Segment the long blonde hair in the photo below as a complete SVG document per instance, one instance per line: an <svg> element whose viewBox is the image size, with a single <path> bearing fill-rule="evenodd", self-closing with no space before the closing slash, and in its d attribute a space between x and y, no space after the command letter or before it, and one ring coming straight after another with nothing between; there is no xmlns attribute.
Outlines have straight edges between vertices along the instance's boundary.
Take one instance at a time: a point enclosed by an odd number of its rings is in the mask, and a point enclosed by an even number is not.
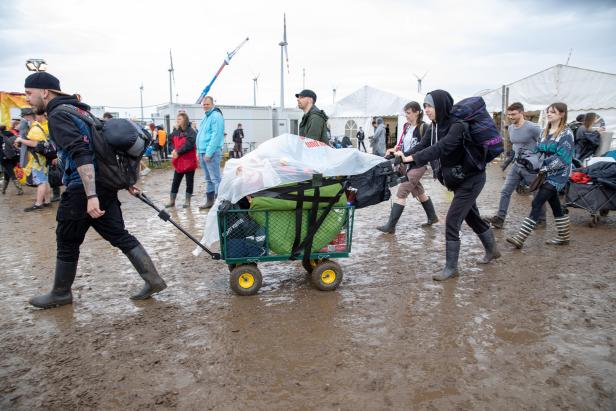
<svg viewBox="0 0 616 411"><path fill-rule="evenodd" d="M553 139L557 139L558 137L565 128L567 124L567 116L568 108L566 104L561 102L555 102L547 107L546 112L550 109L552 109L560 113L564 113L564 116L560 120L556 133L553 135ZM544 130L543 137L546 138L551 128L551 124L549 122L548 125Z"/></svg>

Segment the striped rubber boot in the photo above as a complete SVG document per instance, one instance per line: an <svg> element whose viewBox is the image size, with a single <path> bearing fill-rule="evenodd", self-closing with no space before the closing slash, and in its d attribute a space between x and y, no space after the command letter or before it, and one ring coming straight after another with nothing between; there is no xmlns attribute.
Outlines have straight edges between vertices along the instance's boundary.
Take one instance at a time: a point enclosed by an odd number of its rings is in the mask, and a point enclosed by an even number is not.
<svg viewBox="0 0 616 411"><path fill-rule="evenodd" d="M568 215L562 216L564 217L555 218L555 223L557 230L557 236L550 240L546 241L546 244L557 245L565 245L569 244L570 238L570 219Z"/></svg>
<svg viewBox="0 0 616 411"><path fill-rule="evenodd" d="M520 250L522 248L527 237L531 234L535 227L537 222L528 217L522 222L520 229L516 234L511 237L506 238L506 241L513 245Z"/></svg>

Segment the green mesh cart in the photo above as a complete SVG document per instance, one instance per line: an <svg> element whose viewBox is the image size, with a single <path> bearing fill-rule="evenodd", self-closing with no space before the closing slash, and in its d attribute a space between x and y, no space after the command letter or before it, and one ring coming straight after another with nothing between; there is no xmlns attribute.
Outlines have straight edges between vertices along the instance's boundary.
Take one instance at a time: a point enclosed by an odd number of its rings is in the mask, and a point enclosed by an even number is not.
<svg viewBox="0 0 616 411"><path fill-rule="evenodd" d="M158 207L141 191L135 196L156 210L160 218L172 224L216 260L224 260L230 268L230 288L239 295L252 295L257 293L262 284L262 274L257 266L258 262L300 260L309 275L313 285L321 291L336 290L343 278L342 268L333 259L347 257L351 251L354 214L354 207L347 204L346 188L347 180L339 178L325 178L316 174L312 180L273 188L251 195L249 200L243 198L244 206L223 201L217 211L220 246L220 253L212 252L172 219L166 211Z"/></svg>
<svg viewBox="0 0 616 411"><path fill-rule="evenodd" d="M293 247L296 228L296 216L294 211L276 210L249 210L235 209L219 212L219 228L221 257L228 264L230 271L230 288L239 295L252 295L257 293L262 284L262 274L257 265L259 262L276 261L301 260L303 266L309 274L312 284L320 290L327 291L336 289L342 281L343 273L341 266L332 259L347 257L351 251L354 210L353 206L336 206L331 208L321 223L317 226L308 224L310 211L303 209L301 217L304 221L300 235L300 247ZM307 250L305 240L312 233L312 243ZM318 209L317 218L323 216L325 209ZM300 248L301 252L293 251Z"/></svg>

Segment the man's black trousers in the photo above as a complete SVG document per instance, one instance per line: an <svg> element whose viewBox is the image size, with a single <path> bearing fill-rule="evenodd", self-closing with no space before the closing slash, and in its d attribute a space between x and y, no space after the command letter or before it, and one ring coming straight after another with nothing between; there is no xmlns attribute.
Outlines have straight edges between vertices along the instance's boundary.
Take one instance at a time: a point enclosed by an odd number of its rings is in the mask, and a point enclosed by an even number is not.
<svg viewBox="0 0 616 411"><path fill-rule="evenodd" d="M136 238L129 234L125 227L121 210L121 204L115 191L97 190L101 210L106 212L101 218L93 219L87 213L87 199L82 185L68 187L62 194L56 217L57 223L56 233L57 249L57 259L66 262L78 262L80 247L89 228L93 227L103 238L119 249L126 253L140 244Z"/></svg>

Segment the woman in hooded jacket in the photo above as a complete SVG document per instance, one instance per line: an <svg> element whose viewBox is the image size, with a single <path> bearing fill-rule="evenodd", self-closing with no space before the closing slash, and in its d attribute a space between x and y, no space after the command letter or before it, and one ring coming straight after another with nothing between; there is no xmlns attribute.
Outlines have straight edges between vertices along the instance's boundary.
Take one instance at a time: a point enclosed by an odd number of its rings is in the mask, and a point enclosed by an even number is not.
<svg viewBox="0 0 616 411"><path fill-rule="evenodd" d="M557 230L557 235L554 239L546 241L547 244L556 245L568 245L570 240L570 218L564 211L560 203L558 192L564 188L568 181L570 173L574 148L574 140L572 131L567 126L567 104L558 102L550 105L547 110L548 125L543 132L543 137L536 150L542 155L542 164L539 174L545 176L545 180L540 187L532 203L532 208L528 217L523 221L518 233L505 240L521 250L525 241L535 228L542 208L546 202L551 206Z"/></svg>
<svg viewBox="0 0 616 411"><path fill-rule="evenodd" d="M454 192L454 197L446 217L446 263L442 272L433 276L435 281L443 281L458 275L458 260L460 249L460 230L463 220L467 223L479 237L485 249L485 254L480 263L486 264L501 256L497 248L493 233L488 223L481 218L476 201L486 182L486 176L485 171L465 171L463 166L465 155L463 144L464 125L452 116L453 99L449 93L443 90L436 90L427 94L424 101L424 112L431 121L431 128L417 145L406 155L398 150L395 155L400 156L405 163L413 162L418 166L423 166L430 162L434 173L441 183Z"/></svg>

